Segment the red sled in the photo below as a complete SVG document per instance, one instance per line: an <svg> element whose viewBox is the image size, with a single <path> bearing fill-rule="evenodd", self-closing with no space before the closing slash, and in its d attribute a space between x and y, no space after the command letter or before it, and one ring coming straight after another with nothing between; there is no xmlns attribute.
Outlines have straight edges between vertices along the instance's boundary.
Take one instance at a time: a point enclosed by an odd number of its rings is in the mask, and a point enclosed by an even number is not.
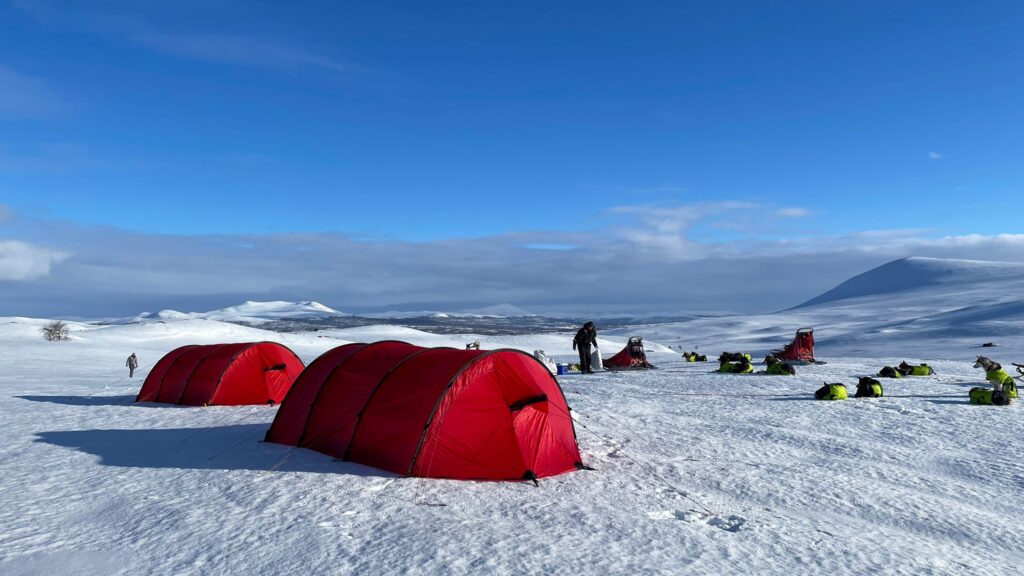
<svg viewBox="0 0 1024 576"><path fill-rule="evenodd" d="M805 364L820 363L815 360L814 355L814 343L813 328L808 327L798 329L792 342L786 345L784 349L772 353L780 360L793 364Z"/></svg>

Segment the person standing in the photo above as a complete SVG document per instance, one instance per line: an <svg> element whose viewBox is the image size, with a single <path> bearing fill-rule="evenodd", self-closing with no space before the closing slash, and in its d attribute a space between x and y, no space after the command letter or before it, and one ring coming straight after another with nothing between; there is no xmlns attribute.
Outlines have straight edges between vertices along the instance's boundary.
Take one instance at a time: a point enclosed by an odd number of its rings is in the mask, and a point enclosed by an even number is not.
<svg viewBox="0 0 1024 576"><path fill-rule="evenodd" d="M126 360L126 365L129 370L129 377L132 378L134 373L138 366L138 362L136 354L132 353Z"/></svg>
<svg viewBox="0 0 1024 576"><path fill-rule="evenodd" d="M584 325L576 334L573 340L573 348L578 351L580 359L580 366L581 372L588 374L592 374L591 361L592 346L596 346L596 327L592 321L588 321Z"/></svg>

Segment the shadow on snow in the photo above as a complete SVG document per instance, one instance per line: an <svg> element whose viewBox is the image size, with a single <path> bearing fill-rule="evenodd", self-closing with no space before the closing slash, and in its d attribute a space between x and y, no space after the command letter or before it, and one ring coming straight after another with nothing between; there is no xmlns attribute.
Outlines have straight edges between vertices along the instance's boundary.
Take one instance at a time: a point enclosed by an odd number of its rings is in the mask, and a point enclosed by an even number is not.
<svg viewBox="0 0 1024 576"><path fill-rule="evenodd" d="M277 472L315 472L336 473L367 477L396 477L393 474L359 464L333 460L328 456L304 449L270 443L262 442L268 427L263 423L201 428L151 429L106 429L63 431L49 431L37 433L36 441L73 449L100 457L100 464L118 467L269 471L273 469Z"/></svg>
<svg viewBox="0 0 1024 576"><path fill-rule="evenodd" d="M58 395L49 396L27 395L21 395L15 397L25 400L36 402L45 402L65 405L80 406L125 406L134 404L136 396L132 395L102 396L80 396ZM157 404L143 403L139 406L154 407L164 407L175 406L168 404Z"/></svg>

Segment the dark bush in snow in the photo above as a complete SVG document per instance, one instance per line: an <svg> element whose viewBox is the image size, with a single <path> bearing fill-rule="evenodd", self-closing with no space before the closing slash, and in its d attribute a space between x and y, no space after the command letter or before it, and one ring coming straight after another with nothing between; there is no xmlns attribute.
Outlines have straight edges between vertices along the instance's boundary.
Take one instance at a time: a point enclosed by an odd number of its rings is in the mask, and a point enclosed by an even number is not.
<svg viewBox="0 0 1024 576"><path fill-rule="evenodd" d="M40 329L40 330L44 337L48 341L62 341L70 339L69 330L69 326L63 322L58 320L54 320Z"/></svg>

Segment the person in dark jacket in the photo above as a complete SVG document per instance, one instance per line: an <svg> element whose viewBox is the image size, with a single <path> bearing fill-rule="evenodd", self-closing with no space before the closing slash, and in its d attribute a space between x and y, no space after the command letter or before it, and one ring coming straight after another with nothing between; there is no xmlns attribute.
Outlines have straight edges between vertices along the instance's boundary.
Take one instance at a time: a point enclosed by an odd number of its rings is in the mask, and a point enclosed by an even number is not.
<svg viewBox="0 0 1024 576"><path fill-rule="evenodd" d="M134 371L138 368L138 361L135 353L133 353L126 359L126 366L129 370L129 376L131 379L134 375Z"/></svg>
<svg viewBox="0 0 1024 576"><path fill-rule="evenodd" d="M588 321L576 334L573 340L573 349L578 351L580 358L580 368L582 373L592 374L591 362L592 346L596 346L596 327L592 321Z"/></svg>

